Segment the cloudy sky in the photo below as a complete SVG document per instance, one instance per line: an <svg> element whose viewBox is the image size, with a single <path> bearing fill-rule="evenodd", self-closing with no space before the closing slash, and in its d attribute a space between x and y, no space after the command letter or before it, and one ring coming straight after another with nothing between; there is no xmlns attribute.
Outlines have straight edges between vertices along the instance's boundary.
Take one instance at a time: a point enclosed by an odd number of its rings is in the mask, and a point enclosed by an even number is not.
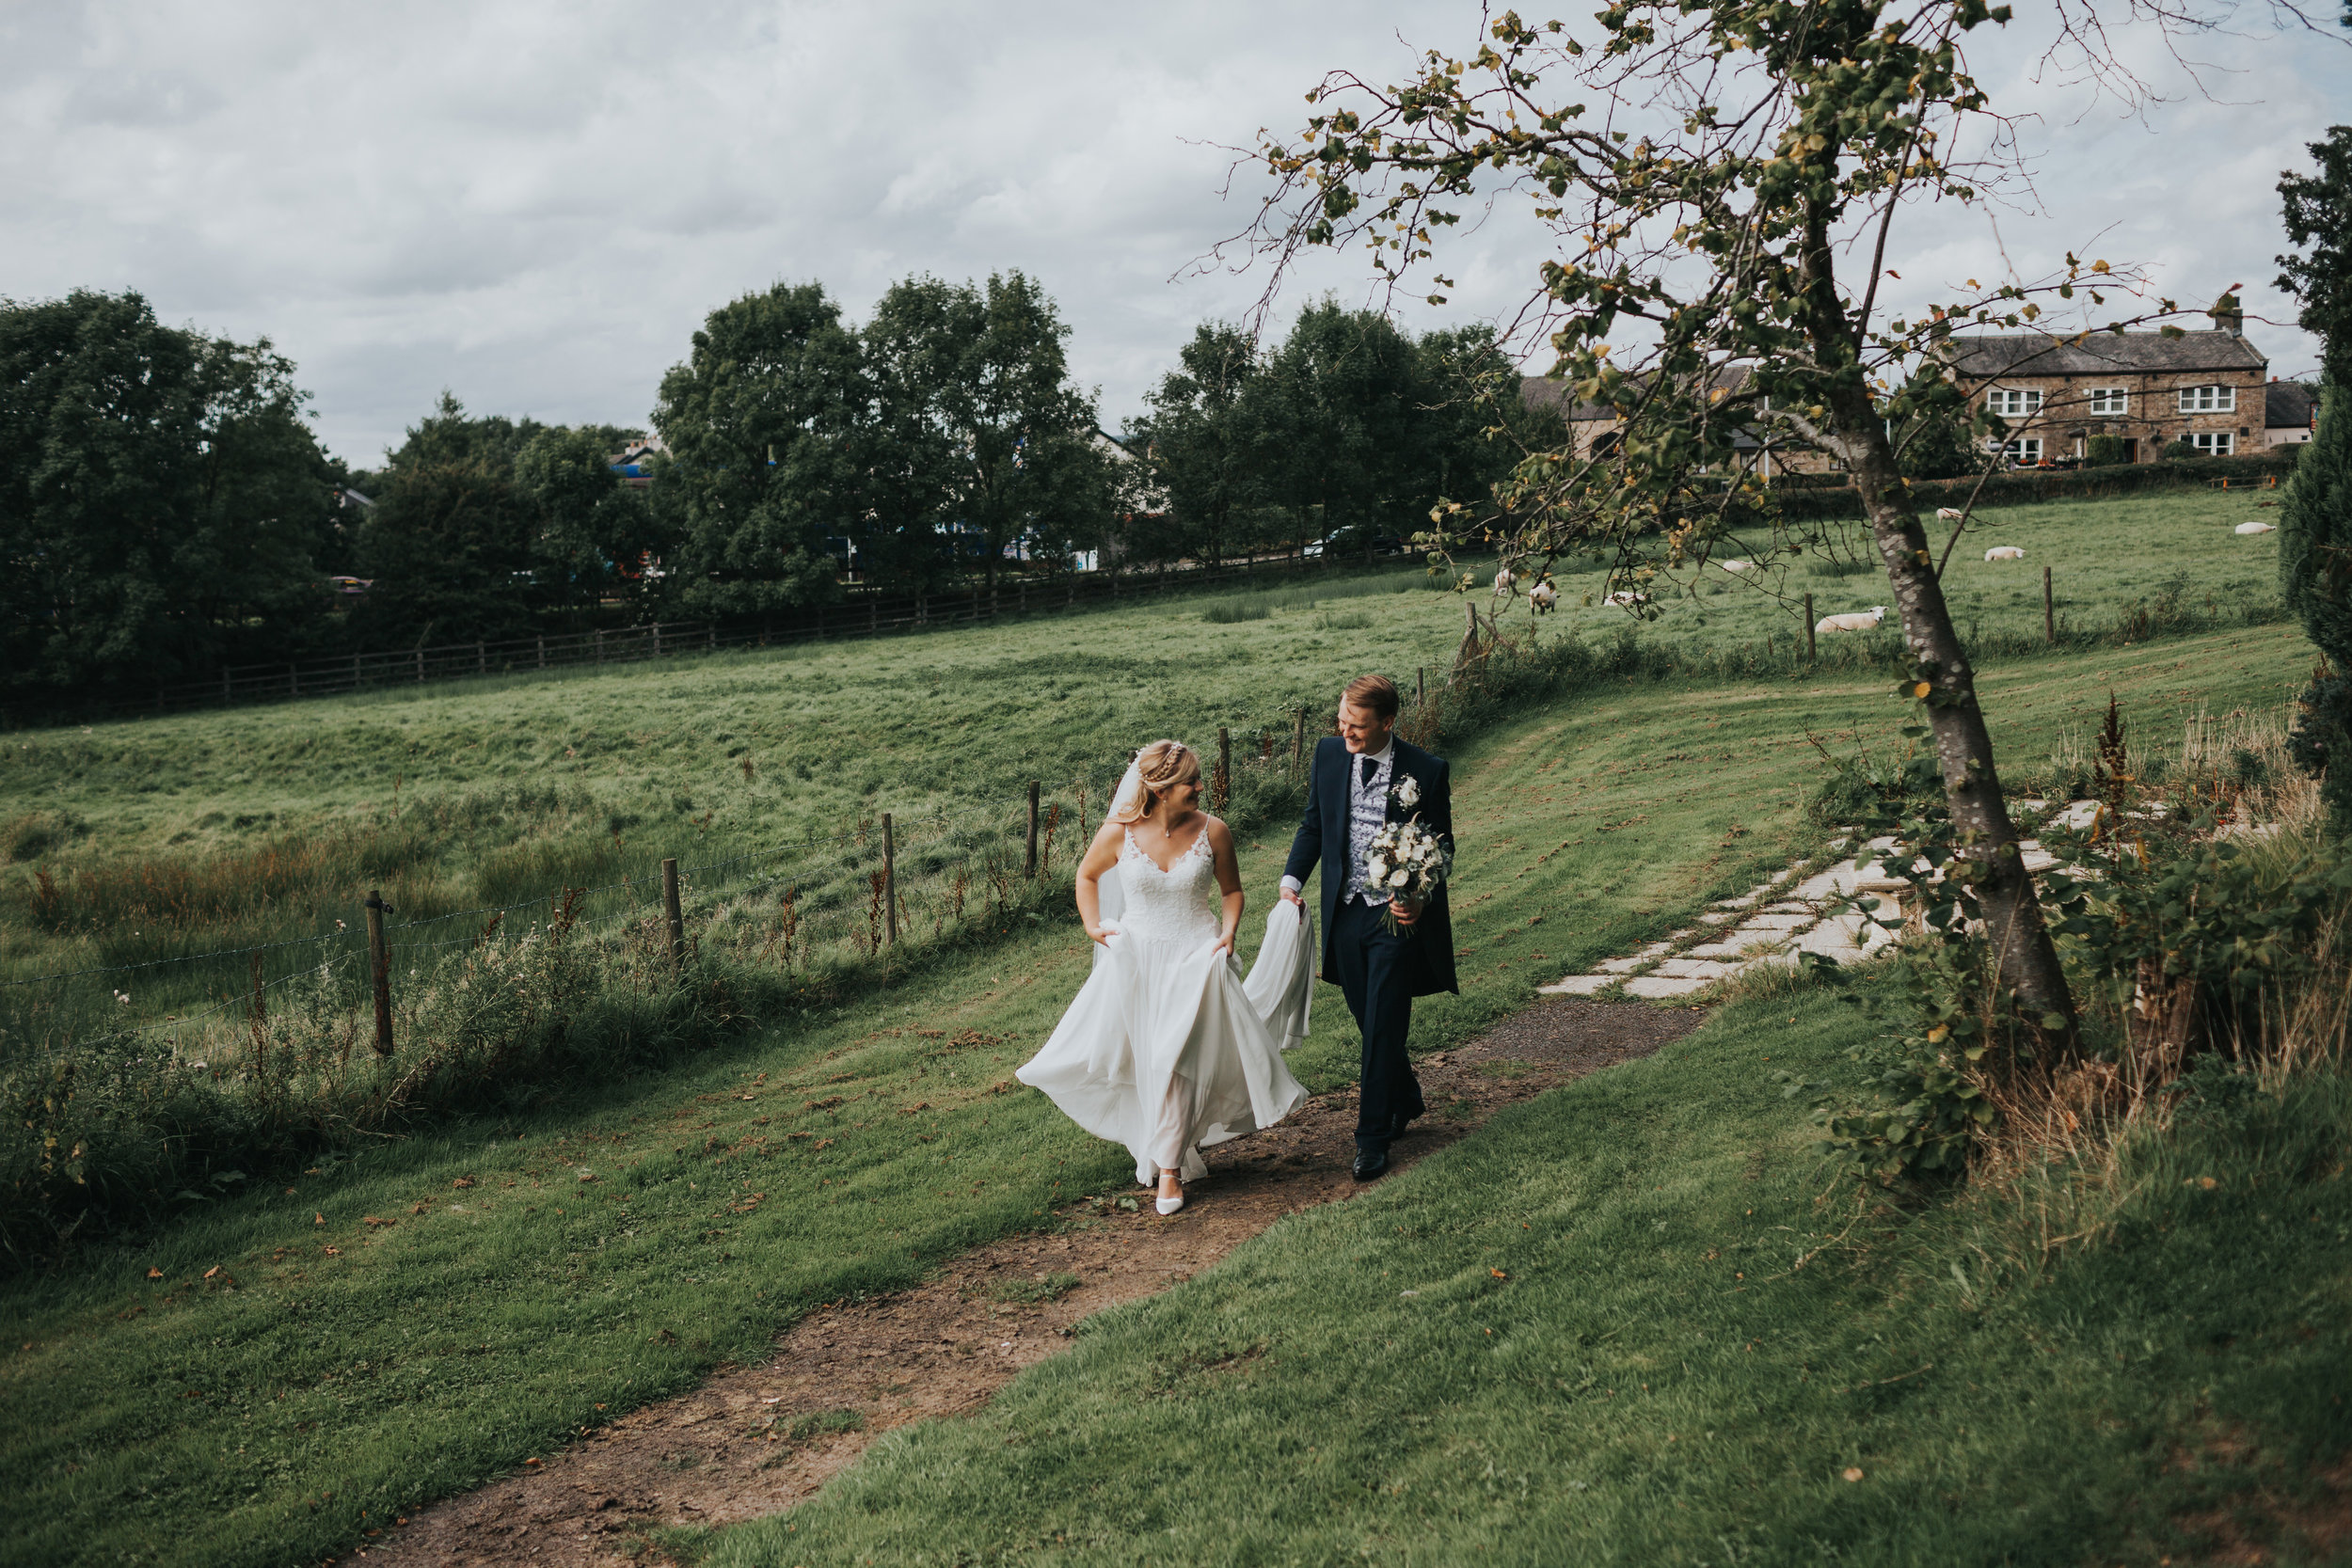
<svg viewBox="0 0 2352 1568"><path fill-rule="evenodd" d="M296 360L328 447L356 465L371 465L444 387L476 411L642 425L660 377L712 307L779 279L818 278L859 319L891 279L924 271L957 279L1019 267L1044 282L1071 324L1073 366L1115 428L1201 318L1240 315L1258 298L1263 274L1185 276L1188 263L1247 221L1257 187L1247 171L1226 195L1228 146L1300 121L1303 91L1334 65L1393 80L1420 47L1474 48L1479 11L1442 0L1361 0L1350 7L1246 0L1169 6L750 3L746 0L475 0L460 5L17 1L1 7L0 295L32 300L83 286L143 291L164 319L241 338L266 334ZM1976 64L1999 105L2020 115L2036 178L2030 197L1990 214L1924 212L1900 233L1891 261L1931 294L1967 276L2036 275L2068 247L2149 265L2164 292L2202 303L2234 281L2248 285L2249 330L2280 374L2311 371L2317 356L2269 283L2281 245L2275 181L2329 124L2352 120L2352 53L2342 41L2277 35L2265 14L2198 46L2202 90L2146 35L2118 40L2164 99L2135 116L2036 65L2038 40L2022 35L1979 50ZM1525 294L1542 251L1523 226L1500 220L1458 242L1451 304L1398 308L1411 328L1508 314ZM1285 287L1289 303L1325 290L1366 297L1360 260L1324 258Z"/></svg>

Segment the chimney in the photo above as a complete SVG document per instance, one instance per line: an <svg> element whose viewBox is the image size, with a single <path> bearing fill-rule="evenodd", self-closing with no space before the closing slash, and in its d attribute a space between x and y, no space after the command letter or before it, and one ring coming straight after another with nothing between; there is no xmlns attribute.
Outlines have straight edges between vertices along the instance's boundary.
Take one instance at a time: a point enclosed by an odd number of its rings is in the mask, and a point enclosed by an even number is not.
<svg viewBox="0 0 2352 1568"><path fill-rule="evenodd" d="M2242 336L2243 317L2242 305L2233 291L2225 294L2211 308L2209 314L2217 329L2236 336Z"/></svg>

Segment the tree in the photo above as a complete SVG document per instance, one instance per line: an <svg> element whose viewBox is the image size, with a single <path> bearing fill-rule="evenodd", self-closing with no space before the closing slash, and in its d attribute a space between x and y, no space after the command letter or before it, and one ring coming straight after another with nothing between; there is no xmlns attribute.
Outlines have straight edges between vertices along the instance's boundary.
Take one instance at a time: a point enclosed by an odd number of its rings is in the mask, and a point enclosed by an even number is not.
<svg viewBox="0 0 2352 1568"><path fill-rule="evenodd" d="M1283 341L1268 356L1260 391L1269 497L1292 514L1299 535L1328 540L1344 531L1361 538L1367 550L1376 533L1410 531L1420 520L1413 504L1423 490L1420 450L1426 436L1418 402L1423 382L1415 344L1380 311L1350 310L1327 298L1305 309Z"/></svg>
<svg viewBox="0 0 2352 1568"><path fill-rule="evenodd" d="M2302 301L2299 325L2323 340L2323 380L2339 387L2352 386L2352 126L2331 126L2327 140L2306 145L2319 166L2314 174L2282 173L2278 188L2282 198L2284 223L2291 244L2310 246L2306 253L2278 256L2283 271L2276 285ZM2346 25L2352 25L2352 8L2348 8Z"/></svg>
<svg viewBox="0 0 2352 1568"><path fill-rule="evenodd" d="M1263 370L1252 340L1239 327L1213 322L1197 327L1193 340L1180 351L1179 363L1146 398L1149 413L1128 428L1129 449L1144 451L1152 476L1165 494L1178 531L1172 555L1187 554L1215 564L1241 543L1253 515L1268 502L1263 400L1255 395Z"/></svg>
<svg viewBox="0 0 2352 1568"><path fill-rule="evenodd" d="M1015 271L989 277L984 287L951 285L927 276L901 281L885 293L863 336L873 398L867 462L860 465L872 490L870 515L898 522L903 561L939 545L981 558L984 578L993 586L1008 546L1022 544L1058 558L1100 536L1110 515L1111 460L1097 445L1094 402L1069 381L1064 343L1069 332L1051 299L1032 278Z"/></svg>
<svg viewBox="0 0 2352 1568"><path fill-rule="evenodd" d="M334 468L307 427L292 365L264 341L245 345L160 325L142 295L79 291L59 301L0 303L0 436L11 455L0 490L0 646L12 680L56 694L110 689L138 690L207 672L224 658L298 645L321 627L327 609L314 559L327 527Z"/></svg>
<svg viewBox="0 0 2352 1568"><path fill-rule="evenodd" d="M752 613L826 601L837 594L837 568L826 540L852 533L858 515L849 439L866 402L858 342L819 284L811 282L748 294L712 312L693 339L689 359L664 375L653 419L671 456L658 465L655 484L680 531L672 570L681 606L698 613Z"/></svg>
<svg viewBox="0 0 2352 1568"><path fill-rule="evenodd" d="M2352 823L2352 405L2341 385L2325 388L2317 430L2300 453L2280 511L2280 568L2282 594L2327 663L2300 698L2300 713L2291 745L2300 765L2324 779L2324 794L2343 823Z"/></svg>
<svg viewBox="0 0 2352 1568"><path fill-rule="evenodd" d="M2037 1070L2049 1071L2078 1047L2072 997L2009 816L1975 680L1887 432L1966 401L1934 349L1959 325L2026 326L2060 300L2098 305L2138 282L2100 261L2075 261L2042 283L2000 283L1890 321L1876 307L1897 215L1917 199L1972 201L2001 168L1947 162L1991 123L1989 104L1963 58L1968 35L2010 14L1975 0L1934 0L1899 11L1877 0L1829 7L1734 0L1695 8L1665 0L1626 0L1602 11L1590 45L1555 22L1534 26L1506 12L1466 61L1430 52L1411 81L1385 87L1336 71L1308 97L1317 106L1297 141L1269 137L1261 150L1276 185L1251 235L1282 264L1305 246L1361 242L1394 288L1435 257L1438 237L1496 185L1522 193L1557 239L1534 300L1575 399L1615 407L1623 436L1607 453L1540 452L1522 464L1510 487L1514 557L1544 562L1565 548L1613 547L1628 571L1708 556L1748 518L1776 519L1772 494L1752 476L1701 480L1739 467L1740 438L1755 435L1827 453L1851 473L1900 618L1911 667L1903 688L1921 703L1960 847L1949 883L1974 892L2002 989L2031 1031ZM2024 1069L2022 1058L1985 1063L1996 1076ZM1428 298L1441 304L1450 280L1434 275ZM2064 7L2070 39L2089 12ZM1782 527L1777 550L1804 543Z"/></svg>
<svg viewBox="0 0 2352 1568"><path fill-rule="evenodd" d="M356 573L373 581L352 613L355 637L376 647L518 635L529 626L533 595L532 546L538 518L531 498L516 481L516 461L546 428L530 420L469 416L453 393L444 390L431 414L406 431L403 445L388 453L385 468L358 478L376 501L358 529L354 545Z"/></svg>
<svg viewBox="0 0 2352 1568"><path fill-rule="evenodd" d="M528 548L530 600L535 609L576 613L594 611L605 596L634 583L642 594L641 563L665 553L670 544L644 493L625 486L613 469L612 456L635 433L604 426L541 428L523 443L515 459L515 481L532 516Z"/></svg>

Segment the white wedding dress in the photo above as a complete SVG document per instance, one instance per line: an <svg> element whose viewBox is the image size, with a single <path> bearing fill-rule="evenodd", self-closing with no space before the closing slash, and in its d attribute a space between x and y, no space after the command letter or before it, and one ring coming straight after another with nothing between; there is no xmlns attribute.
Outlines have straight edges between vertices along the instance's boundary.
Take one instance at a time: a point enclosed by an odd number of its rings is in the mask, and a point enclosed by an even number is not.
<svg viewBox="0 0 2352 1568"><path fill-rule="evenodd" d="M1313 924L1299 906L1278 901L1269 915L1265 940L1246 980L1233 956L1214 949L1223 921L1214 858L1205 832L1164 872L1125 834L1116 869L1101 878L1102 923L1112 934L1096 948L1092 972L1042 1049L1015 1073L1089 1132L1126 1146L1136 1158L1137 1181L1150 1184L1163 1168L1179 1170L1186 1180L1206 1173L1200 1149L1270 1125L1302 1102L1307 1093L1288 1070L1281 1053L1307 1034L1315 952Z"/></svg>

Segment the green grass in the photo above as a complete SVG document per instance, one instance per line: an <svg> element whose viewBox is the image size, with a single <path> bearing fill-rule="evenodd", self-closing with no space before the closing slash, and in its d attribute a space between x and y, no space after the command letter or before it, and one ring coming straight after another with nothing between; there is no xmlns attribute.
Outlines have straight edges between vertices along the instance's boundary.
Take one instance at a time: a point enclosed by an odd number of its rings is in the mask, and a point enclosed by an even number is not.
<svg viewBox="0 0 2352 1568"><path fill-rule="evenodd" d="M2037 639L2042 635L2042 569L2051 567L2060 630L2111 627L2127 608L2171 597L2177 612L2222 616L2278 601L2276 534L2239 537L2231 531L2241 521L2277 519L2277 492L2233 491L2153 496L2122 502L2076 501L1997 509L1979 515L1951 554L1944 583L1958 625L1971 639ZM1803 641L1804 594L1813 594L1816 618L1891 603L1885 578L1856 527L1827 525L1836 537L1830 551L1781 559L1763 574L1732 574L1718 566L1670 573L1649 588L1658 615L1642 635L1668 638L1688 650L1729 650L1771 637ZM1551 619L1570 618L1581 635L1609 634L1633 622L1631 612L1605 606L1605 574L1588 560L1572 560L1555 573L1563 605ZM1740 547L1719 552L1717 559L1756 559L1771 543L1760 531ZM1986 547L2014 545L2026 550L2023 562L1986 562ZM1941 559L1950 527L1929 518L1930 541Z"/></svg>
<svg viewBox="0 0 2352 1568"><path fill-rule="evenodd" d="M2238 1513L2242 1536L2313 1563L2279 1524L2331 1496L2318 1476L2351 1449L2352 1186L2342 1164L2352 1084L2328 1078L2172 1140L2136 1143L2102 1195L2036 1194L2106 1221L2096 1240L2045 1250L2030 1206L1985 1197L1911 1210L1844 1190L1827 1203L1801 1118L1769 1086L1775 1069L1833 1072L1868 1024L1819 990L1743 1001L1660 1053L1549 1093L1358 1201L1301 1212L1188 1284L1090 1320L1078 1348L1026 1373L977 1418L896 1431L808 1506L717 1535L710 1564L1035 1563L2150 1563L2201 1547L2200 1515Z"/></svg>
<svg viewBox="0 0 2352 1568"><path fill-rule="evenodd" d="M904 1287L955 1252L1028 1227L1120 1173L1120 1154L1078 1134L1032 1094L991 1092L1041 1040L1084 974L1084 942L1063 914L979 951L960 951L870 996L794 1018L669 1071L610 1084L578 1083L505 1118L457 1121L180 1219L139 1243L93 1244L66 1271L0 1284L8 1355L0 1378L0 1561L271 1563L343 1551L387 1514L479 1483L635 1404L690 1386L718 1361L752 1356L813 1303ZM1418 1050L1462 1038L1529 999L1532 986L1655 935L1783 861L1807 832L1800 809L1820 770L1803 731L1883 741L1908 716L1880 679L1609 683L1523 716L1455 750L1463 991L1416 1009ZM2309 658L2298 634L2265 627L2080 657L2002 662L1985 672L1985 699L2004 757L2026 773L2117 691L2140 734L2169 735L2198 707L2276 708ZM1668 1063L1597 1089L1600 1119L1533 1120L1545 1167L1592 1141L1626 1181L1666 1187L1641 1214L1692 1234L1715 1224L1721 1150L1770 1143L1788 1116L1768 1086L1693 1044ZM1341 1011L1328 1005L1295 1064L1312 1087L1344 1082L1356 1050ZM1276 681L1235 655L1148 697L1166 719L1221 679ZM1358 1221L1355 1211L1285 1223L1254 1257L1280 1257ZM1285 836L1272 828L1244 836L1246 884L1261 897L1273 883ZM1297 652L1344 670L1369 651L1323 647L1302 627L1284 631ZM1782 1191L1820 1173L1787 1151L1769 1158ZM1244 1345L1279 1326L1248 1315L1232 1321ZM1365 1231L1343 1250L1361 1260L1377 1236ZM666 680L742 678L718 670ZM1633 1139L1660 1128L1655 1155Z"/></svg>

